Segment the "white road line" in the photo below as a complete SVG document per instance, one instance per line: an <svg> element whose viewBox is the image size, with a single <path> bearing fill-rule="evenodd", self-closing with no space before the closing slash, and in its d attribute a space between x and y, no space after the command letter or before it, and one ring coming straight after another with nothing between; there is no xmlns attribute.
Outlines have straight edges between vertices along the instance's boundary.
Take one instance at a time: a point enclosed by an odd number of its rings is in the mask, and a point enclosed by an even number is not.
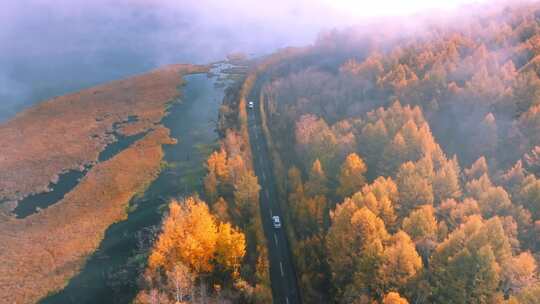
<svg viewBox="0 0 540 304"><path fill-rule="evenodd" d="M273 215L272 209L271 208L270 210L271 218Z"/></svg>
<svg viewBox="0 0 540 304"><path fill-rule="evenodd" d="M267 187L265 190L266 198L269 199L269 193Z"/></svg>
<svg viewBox="0 0 540 304"><path fill-rule="evenodd" d="M284 277L284 274L282 262L280 260L280 266L281 276Z"/></svg>
<svg viewBox="0 0 540 304"><path fill-rule="evenodd" d="M266 178L263 170L262 175L264 181Z"/></svg>
<svg viewBox="0 0 540 304"><path fill-rule="evenodd" d="M285 299L286 300L286 304L289 304L289 300L287 296Z"/></svg>
<svg viewBox="0 0 540 304"><path fill-rule="evenodd" d="M276 246L278 246L278 242L276 234L274 232L274 239Z"/></svg>

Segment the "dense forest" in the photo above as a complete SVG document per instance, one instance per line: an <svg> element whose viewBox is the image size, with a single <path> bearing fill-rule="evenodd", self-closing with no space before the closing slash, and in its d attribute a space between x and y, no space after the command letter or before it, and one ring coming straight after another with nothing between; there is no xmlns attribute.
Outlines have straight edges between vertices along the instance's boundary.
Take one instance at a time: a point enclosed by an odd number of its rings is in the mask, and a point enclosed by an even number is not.
<svg viewBox="0 0 540 304"><path fill-rule="evenodd" d="M402 304L407 303L540 303L539 265L540 255L540 5L523 4L484 10L464 18L427 22L415 30L391 31L387 26L326 32L311 47L283 50L257 61L241 86L230 88L217 125L222 137L220 148L208 158L203 197L188 198L181 204L172 202L151 250L138 299L141 303L166 303L200 298L213 302L271 303L267 256L258 203L260 186L252 168L244 105L250 89L256 90L257 102L264 116L264 130L272 155L288 235L292 245L303 302L308 303Z"/></svg>
<svg viewBox="0 0 540 304"><path fill-rule="evenodd" d="M284 181L281 188L304 302L311 303L540 303L540 286L537 266L540 254L540 6L526 4L486 10L466 18L427 23L419 30L388 33L386 26L369 31L353 29L323 33L312 47L286 50L274 55L271 64L259 73L260 101L267 118L267 137L273 150L276 174Z"/></svg>

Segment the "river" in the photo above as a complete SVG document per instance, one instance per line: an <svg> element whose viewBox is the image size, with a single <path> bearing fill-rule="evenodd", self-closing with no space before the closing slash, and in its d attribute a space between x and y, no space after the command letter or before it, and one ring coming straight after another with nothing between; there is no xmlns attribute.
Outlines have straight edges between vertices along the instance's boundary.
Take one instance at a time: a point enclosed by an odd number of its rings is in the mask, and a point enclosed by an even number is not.
<svg viewBox="0 0 540 304"><path fill-rule="evenodd" d="M223 99L226 86L222 86L224 75L221 71L230 66L226 64L218 64L213 66L210 74L195 74L186 76L181 99L171 105L168 115L163 118L162 123L171 130L171 136L178 140L177 144L164 146L164 159L166 163L157 179L150 185L144 194L131 200L127 220L111 225L107 230L104 238L96 252L90 256L80 273L70 280L64 289L41 300L40 303L130 303L137 292L137 274L145 262L144 254L138 250L141 243L145 243L151 227L159 224L165 206L170 199L201 191L204 172L204 162L209 154L218 144L218 135L215 130L220 105Z"/></svg>

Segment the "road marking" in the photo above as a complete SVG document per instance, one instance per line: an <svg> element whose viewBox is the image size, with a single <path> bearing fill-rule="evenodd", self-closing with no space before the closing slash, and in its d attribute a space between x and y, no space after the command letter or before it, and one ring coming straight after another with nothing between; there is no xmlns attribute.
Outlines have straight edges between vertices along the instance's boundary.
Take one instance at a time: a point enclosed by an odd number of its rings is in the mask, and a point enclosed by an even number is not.
<svg viewBox="0 0 540 304"><path fill-rule="evenodd" d="M284 273L283 266L282 262L280 260L280 266L281 276L284 277Z"/></svg>
<svg viewBox="0 0 540 304"><path fill-rule="evenodd" d="M286 299L286 304L289 304L289 300L287 296L285 299Z"/></svg>
<svg viewBox="0 0 540 304"><path fill-rule="evenodd" d="M270 210L271 218L273 215L272 209L271 208Z"/></svg>
<svg viewBox="0 0 540 304"><path fill-rule="evenodd" d="M267 187L265 190L266 198L269 199L269 193Z"/></svg>
<svg viewBox="0 0 540 304"><path fill-rule="evenodd" d="M276 246L278 246L278 242L276 234L274 232L274 238Z"/></svg>
<svg viewBox="0 0 540 304"><path fill-rule="evenodd" d="M264 181L266 178L263 170L262 175Z"/></svg>

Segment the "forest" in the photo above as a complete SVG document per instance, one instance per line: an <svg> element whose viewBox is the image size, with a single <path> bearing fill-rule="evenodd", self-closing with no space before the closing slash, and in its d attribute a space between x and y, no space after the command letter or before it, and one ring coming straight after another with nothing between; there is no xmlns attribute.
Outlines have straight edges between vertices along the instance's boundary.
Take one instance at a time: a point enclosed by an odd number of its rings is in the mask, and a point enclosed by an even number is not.
<svg viewBox="0 0 540 304"><path fill-rule="evenodd" d="M522 4L487 10L468 17L428 23L417 31L388 32L386 27L371 31L351 30L325 32L312 47L283 51L275 55L272 64L258 74L261 87L259 100L267 118L267 136L273 151L276 175L282 180L282 205L285 209L304 303L540 303L539 262L540 250L540 4Z"/></svg>
<svg viewBox="0 0 540 304"><path fill-rule="evenodd" d="M431 21L415 31L396 31L384 26L368 30L350 29L323 33L311 47L282 50L256 62L243 85L230 89L219 119L221 147L208 158L203 197L186 198L183 204L172 202L149 256L139 300L144 303L181 302L186 299L211 298L212 302L271 303L267 255L258 204L260 186L252 168L245 109L247 91L256 89L257 103L263 114L265 135L271 152L288 236L291 242L303 303L403 304L408 303L540 303L540 100L540 4L522 4L491 9L439 22Z"/></svg>

